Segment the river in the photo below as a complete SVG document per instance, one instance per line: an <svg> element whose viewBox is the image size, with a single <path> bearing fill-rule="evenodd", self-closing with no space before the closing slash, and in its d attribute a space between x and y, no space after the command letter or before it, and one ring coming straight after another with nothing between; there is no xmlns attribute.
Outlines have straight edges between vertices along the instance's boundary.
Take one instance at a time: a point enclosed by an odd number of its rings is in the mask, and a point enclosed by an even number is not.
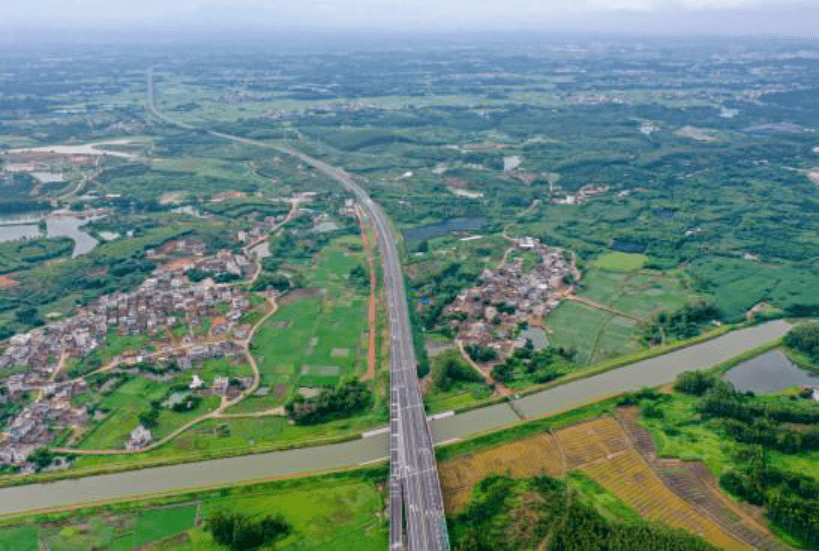
<svg viewBox="0 0 819 551"><path fill-rule="evenodd" d="M0 488L0 514L14 513L201 487L213 485L225 485L352 466L387 459L388 432L381 432L370 437L343 443L147 469L52 482ZM785 334L791 326L782 320L732 332L713 340L540 392L517 400L516 408L528 417L544 416L595 401L607 396L648 386L657 386L671 381L682 371L710 367ZM439 443L514 424L520 420L508 404L500 404L430 421L435 442Z"/></svg>

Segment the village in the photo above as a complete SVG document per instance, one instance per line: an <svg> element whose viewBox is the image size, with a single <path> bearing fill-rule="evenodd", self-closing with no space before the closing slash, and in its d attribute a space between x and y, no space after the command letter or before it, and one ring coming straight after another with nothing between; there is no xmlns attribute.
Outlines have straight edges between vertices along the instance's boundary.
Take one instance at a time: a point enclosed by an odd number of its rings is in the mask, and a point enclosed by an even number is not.
<svg viewBox="0 0 819 551"><path fill-rule="evenodd" d="M61 431L69 427L82 427L92 421L85 405L73 405L72 399L90 388L85 378L94 373L116 372L162 380L170 377L169 373L192 369L196 363L212 358L244 359L245 349L242 345L250 338L251 325L239 323L241 318L252 306L244 291L225 283L215 283L213 275L230 274L241 280L256 271L255 259L223 249L210 257L204 256L205 247L203 242L179 240L165 245L161 251L149 251L149 256L157 260L180 254L193 256L169 261L155 270L141 285L129 292L104 295L86 306L77 308L73 316L52 321L37 329L13 336L0 357L0 368L10 373L3 382L0 404L21 404L21 409L8 424L9 428L0 441L0 465L15 465L30 469L27 459L34 450L50 444ZM173 407L190 396L218 395L230 399L252 385L251 377L234 378L219 374L209 382L194 374L187 393L173 393L164 406ZM139 350L126 350L88 373L72 377L68 366L80 362L115 337L151 336L150 344ZM151 441L150 431L140 425L132 433L127 449L140 449ZM193 270L209 276L196 282L185 276Z"/></svg>
<svg viewBox="0 0 819 551"><path fill-rule="evenodd" d="M490 347L502 353L508 353L526 344L526 338L519 335L520 329L528 326L543 327L543 321L565 296L573 291L580 274L570 253L545 246L537 238L523 237L513 241L513 246L508 249L501 265L494 269L485 269L480 275L480 284L457 295L456 299L444 309L444 314L457 338L462 343ZM527 267L527 257L532 265Z"/></svg>

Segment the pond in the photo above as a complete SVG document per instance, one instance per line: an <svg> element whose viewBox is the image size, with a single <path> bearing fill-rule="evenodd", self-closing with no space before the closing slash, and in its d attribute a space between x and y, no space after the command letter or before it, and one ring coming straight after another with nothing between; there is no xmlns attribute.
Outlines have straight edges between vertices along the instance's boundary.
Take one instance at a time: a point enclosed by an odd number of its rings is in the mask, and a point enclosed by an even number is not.
<svg viewBox="0 0 819 551"><path fill-rule="evenodd" d="M43 235L38 224L45 219L46 226L46 238L67 237L75 242L72 257L76 257L90 252L98 245L99 241L79 228L100 217L88 217L82 218L72 215L55 212L47 215L12 217L0 217L0 242L14 241L24 239L36 239L44 236Z"/></svg>
<svg viewBox="0 0 819 551"><path fill-rule="evenodd" d="M0 242L16 241L23 239L32 239L40 237L41 233L38 224L33 224L0 225Z"/></svg>
<svg viewBox="0 0 819 551"><path fill-rule="evenodd" d="M761 355L738 365L727 372L724 379L730 382L740 391L749 391L759 394L771 394L787 388L805 385L812 386L819 386L819 374L814 374L802 369L796 365L782 352L775 350Z"/></svg>
<svg viewBox="0 0 819 551"><path fill-rule="evenodd" d="M50 216L46 218L47 232L48 238L61 237L67 237L73 240L75 244L72 256L73 258L88 253L98 245L99 241L79 228L97 218L80 218L73 216Z"/></svg>
<svg viewBox="0 0 819 551"><path fill-rule="evenodd" d="M613 239L610 248L614 250L619 252L630 253L641 253L645 252L647 245L640 243L625 240L617 239Z"/></svg>
<svg viewBox="0 0 819 551"><path fill-rule="evenodd" d="M450 232L457 231L476 231L482 229L488 223L488 219L484 217L476 217L474 218L460 218L450 219L434 224L430 224L413 228L405 229L403 233L405 240L409 242L429 239L445 235Z"/></svg>

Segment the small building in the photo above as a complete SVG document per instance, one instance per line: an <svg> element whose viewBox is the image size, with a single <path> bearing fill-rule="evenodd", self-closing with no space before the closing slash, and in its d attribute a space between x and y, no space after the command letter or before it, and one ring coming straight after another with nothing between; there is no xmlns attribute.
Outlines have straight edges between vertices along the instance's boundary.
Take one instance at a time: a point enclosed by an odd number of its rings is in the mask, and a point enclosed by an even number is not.
<svg viewBox="0 0 819 551"><path fill-rule="evenodd" d="M229 378L222 376L217 376L214 378L213 389L216 394L223 395L227 393L229 385Z"/></svg>
<svg viewBox="0 0 819 551"><path fill-rule="evenodd" d="M204 382L197 376L199 375L193 374L193 379L189 386L190 390L195 390L203 387L204 386Z"/></svg>
<svg viewBox="0 0 819 551"><path fill-rule="evenodd" d="M131 450L140 449L146 446L152 438L151 432L142 425L139 425L131 432L129 441L126 446L126 449Z"/></svg>

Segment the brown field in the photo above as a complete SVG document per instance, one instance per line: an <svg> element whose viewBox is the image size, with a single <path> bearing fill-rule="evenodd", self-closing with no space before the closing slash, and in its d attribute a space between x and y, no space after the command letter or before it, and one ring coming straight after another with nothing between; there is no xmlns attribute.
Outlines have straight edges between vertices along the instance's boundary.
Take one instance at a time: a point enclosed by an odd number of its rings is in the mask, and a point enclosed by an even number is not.
<svg viewBox="0 0 819 551"><path fill-rule="evenodd" d="M617 418L603 417L579 423L552 433L546 433L441 462L439 468L446 510L450 512L459 510L468 502L473 486L489 474L522 477L543 474L558 476L575 469L585 473L611 492L643 517L698 534L713 544L729 551L759 549L766 551L786 551L787 547L777 542L751 515L721 493L709 471L702 464L670 460L657 460L651 433L637 424L638 412L634 409L620 409Z"/></svg>
<svg viewBox="0 0 819 551"><path fill-rule="evenodd" d="M559 447L551 434L543 434L536 436L440 463L439 469L446 511L455 511L464 506L468 501L474 486L487 475L493 474L523 477L544 474L557 477L566 471Z"/></svg>
<svg viewBox="0 0 819 551"><path fill-rule="evenodd" d="M5 276L0 276L0 289L4 289L11 288L17 285L18 283L17 281L9 277Z"/></svg>

